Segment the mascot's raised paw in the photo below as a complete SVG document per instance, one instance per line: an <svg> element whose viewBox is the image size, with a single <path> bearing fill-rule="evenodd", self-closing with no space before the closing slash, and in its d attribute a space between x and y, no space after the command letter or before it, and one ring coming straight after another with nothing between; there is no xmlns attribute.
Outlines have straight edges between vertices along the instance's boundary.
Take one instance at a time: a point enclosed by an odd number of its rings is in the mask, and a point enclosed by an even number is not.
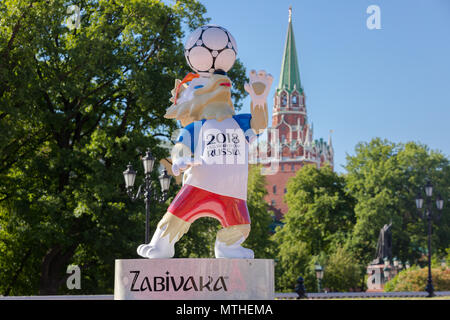
<svg viewBox="0 0 450 320"><path fill-rule="evenodd" d="M273 76L270 74L268 74L263 70L258 71L252 70L249 77L249 83L244 84L244 89L248 92L251 98L253 106L258 106L263 107L266 103L267 97L270 90L271 85L273 81Z"/></svg>
<svg viewBox="0 0 450 320"><path fill-rule="evenodd" d="M249 77L249 83L244 84L244 89L250 94L251 100L251 112L252 118L251 123L251 127L256 134L261 134L267 127L268 121L267 98L273 79L272 75L267 73L263 70L258 71L252 70Z"/></svg>

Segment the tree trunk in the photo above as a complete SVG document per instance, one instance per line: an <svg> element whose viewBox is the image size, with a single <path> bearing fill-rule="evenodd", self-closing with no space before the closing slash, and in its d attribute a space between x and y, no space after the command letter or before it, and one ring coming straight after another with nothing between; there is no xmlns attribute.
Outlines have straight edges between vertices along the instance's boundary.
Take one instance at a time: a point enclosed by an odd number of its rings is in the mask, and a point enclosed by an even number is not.
<svg viewBox="0 0 450 320"><path fill-rule="evenodd" d="M74 253L76 246L72 246L66 249L67 250L62 249L60 245L56 245L50 249L44 257L41 268L41 277L40 282L39 295L56 295L60 287L66 280L68 275L65 272L69 261L72 257Z"/></svg>

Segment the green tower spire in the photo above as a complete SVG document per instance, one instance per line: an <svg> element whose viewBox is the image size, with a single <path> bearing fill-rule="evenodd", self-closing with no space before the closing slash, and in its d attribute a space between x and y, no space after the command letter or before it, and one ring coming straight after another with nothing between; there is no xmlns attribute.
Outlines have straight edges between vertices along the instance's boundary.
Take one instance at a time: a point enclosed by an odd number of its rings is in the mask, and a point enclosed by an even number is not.
<svg viewBox="0 0 450 320"><path fill-rule="evenodd" d="M284 89L291 93L294 87L301 93L302 89L300 79L300 75L296 49L293 29L292 26L292 6L289 9L289 21L288 28L285 45L283 57L280 78L279 83L277 89L280 90Z"/></svg>

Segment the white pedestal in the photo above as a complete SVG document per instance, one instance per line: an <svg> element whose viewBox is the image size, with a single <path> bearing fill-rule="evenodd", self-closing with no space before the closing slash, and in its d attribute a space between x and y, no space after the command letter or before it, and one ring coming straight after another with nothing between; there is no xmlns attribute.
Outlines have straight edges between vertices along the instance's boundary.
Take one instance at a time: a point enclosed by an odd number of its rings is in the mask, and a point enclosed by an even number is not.
<svg viewBox="0 0 450 320"><path fill-rule="evenodd" d="M384 285L385 281L383 272L384 264L380 264L378 265L369 265L367 268L367 272L368 276L367 281L367 292L382 292L384 288Z"/></svg>
<svg viewBox="0 0 450 320"><path fill-rule="evenodd" d="M274 300L274 261L269 259L129 259L115 261L115 279L114 300L145 300L149 299L162 300L178 299L183 300L256 300L260 299L267 300Z"/></svg>

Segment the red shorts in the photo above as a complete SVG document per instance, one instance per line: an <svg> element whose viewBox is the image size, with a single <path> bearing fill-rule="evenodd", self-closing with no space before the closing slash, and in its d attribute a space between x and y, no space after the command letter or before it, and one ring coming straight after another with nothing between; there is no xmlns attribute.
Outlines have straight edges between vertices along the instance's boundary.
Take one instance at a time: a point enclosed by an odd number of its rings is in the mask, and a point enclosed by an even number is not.
<svg viewBox="0 0 450 320"><path fill-rule="evenodd" d="M189 185L184 185L178 193L170 205L167 211L173 214L183 220L191 223L201 217L212 217L218 219L223 227L227 227L235 225L246 224L250 224L250 219L248 209L245 200L235 198L221 195L211 192Z"/></svg>

